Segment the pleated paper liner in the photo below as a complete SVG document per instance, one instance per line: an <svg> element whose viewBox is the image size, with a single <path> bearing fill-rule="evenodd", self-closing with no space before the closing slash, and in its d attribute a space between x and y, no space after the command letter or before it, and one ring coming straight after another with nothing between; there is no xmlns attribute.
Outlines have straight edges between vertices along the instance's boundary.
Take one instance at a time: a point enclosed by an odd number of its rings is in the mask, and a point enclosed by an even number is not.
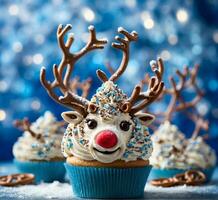
<svg viewBox="0 0 218 200"><path fill-rule="evenodd" d="M151 169L151 166L137 167L125 168L103 167L96 167L76 166L66 163L65 165L72 187L74 195L78 197L87 198L105 198L109 199L114 198L138 198L143 197L144 193L144 189L149 173Z"/></svg>
<svg viewBox="0 0 218 200"><path fill-rule="evenodd" d="M56 180L62 182L64 181L66 171L64 165L64 161L38 161L40 162L34 161L21 161L14 159L14 162L18 170L22 173L31 173L35 175L35 179L36 183L38 183L42 181L45 182L52 182Z"/></svg>

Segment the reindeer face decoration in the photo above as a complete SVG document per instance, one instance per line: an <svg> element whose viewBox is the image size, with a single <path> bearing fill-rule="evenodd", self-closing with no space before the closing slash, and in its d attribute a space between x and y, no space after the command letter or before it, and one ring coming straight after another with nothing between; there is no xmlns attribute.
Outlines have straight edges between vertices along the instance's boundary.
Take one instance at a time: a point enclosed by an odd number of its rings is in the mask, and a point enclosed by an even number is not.
<svg viewBox="0 0 218 200"><path fill-rule="evenodd" d="M109 163L119 159L127 160L148 159L152 150L152 146L149 134L146 126L152 122L155 117L149 113L137 113L147 106L157 98L161 92L164 85L162 81L163 65L161 58L157 62L157 68L153 69L156 75L150 79L148 88L146 92L142 92L140 85L136 85L129 99L119 87L114 83L123 73L127 66L129 59L129 43L137 40L138 36L135 31L130 33L122 28L117 29L119 33L124 35L124 39L118 36L114 37L120 43L112 43L113 48L120 49L123 53L123 59L117 71L108 78L103 71L97 70L98 77L103 83L102 85L93 96L90 101L83 97L77 95L74 91L70 89L70 75L77 60L90 51L96 49L102 49L107 41L102 39L98 40L93 26L89 26L90 38L85 47L75 54L69 51L74 39L72 33L64 44L64 36L69 29L71 29L71 24L63 28L61 24L57 31L57 36L60 47L63 53L63 57L61 63L53 66L53 71L55 79L52 83L46 81L45 74L45 68L42 68L40 77L42 84L45 88L50 96L57 102L74 110L62 113L62 116L69 124L62 142L62 149L65 156L73 156L86 160L97 160L104 163ZM59 88L63 95L60 98L54 91L55 88Z"/></svg>

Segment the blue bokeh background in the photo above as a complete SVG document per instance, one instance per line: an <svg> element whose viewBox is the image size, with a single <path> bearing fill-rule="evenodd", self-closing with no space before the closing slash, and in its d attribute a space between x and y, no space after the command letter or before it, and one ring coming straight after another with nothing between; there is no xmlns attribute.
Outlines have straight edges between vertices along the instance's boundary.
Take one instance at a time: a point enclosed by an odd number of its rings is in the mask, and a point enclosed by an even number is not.
<svg viewBox="0 0 218 200"><path fill-rule="evenodd" d="M121 87L129 93L143 75L145 71L149 71L149 61L159 56L164 59L166 70L165 79L177 69L181 69L185 65L192 66L196 63L201 63L199 78L199 83L206 92L204 100L197 105L200 113L210 120L210 137L208 141L217 151L218 137L218 103L217 99L218 93L218 45L218 1L214 0L183 0L179 1L169 0L156 0L138 1L134 0L114 1L95 1L77 0L65 1L61 0L43 1L23 0L18 1L0 0L0 116L0 160L12 159L11 147L21 133L12 126L12 120L27 116L33 121L46 110L50 110L55 113L58 118L64 109L51 100L39 82L39 73L41 66L51 67L53 63L58 63L61 57L61 53L57 45L56 36L56 29L59 24L72 24L76 39L72 50L79 50L87 37L87 27L91 24L95 25L98 35L108 38L111 44L119 26L123 26L128 30L136 30L139 34L139 41L131 46L131 59L127 70L120 81ZM84 79L88 77L93 77L93 84L90 95L94 93L100 82L96 79L95 70L100 68L106 71L105 63L109 61L113 67L118 66L121 58L121 53L107 45L104 50L95 51L82 59L78 64L74 73ZM192 127L191 123L179 116L175 121L183 131L190 135Z"/></svg>

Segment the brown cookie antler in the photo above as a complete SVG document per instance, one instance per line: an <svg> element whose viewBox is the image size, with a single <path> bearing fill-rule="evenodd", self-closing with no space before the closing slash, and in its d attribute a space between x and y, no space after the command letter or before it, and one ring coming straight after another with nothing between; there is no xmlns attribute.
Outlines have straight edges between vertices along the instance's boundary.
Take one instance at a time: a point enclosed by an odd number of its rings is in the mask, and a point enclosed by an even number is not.
<svg viewBox="0 0 218 200"><path fill-rule="evenodd" d="M123 73L125 70L128 64L129 60L129 50L130 42L135 41L138 39L138 35L137 32L133 31L130 34L128 31L121 27L118 28L118 33L124 35L124 38L117 36L114 38L120 43L113 42L111 46L122 51L123 53L123 55L121 63L117 70L113 73L109 79L108 79L106 75L103 71L99 70L97 70L97 74L100 80L101 80L104 82L106 82L108 80L115 82Z"/></svg>
<svg viewBox="0 0 218 200"><path fill-rule="evenodd" d="M196 82L196 78L199 67L199 65L195 65L195 67L190 71L186 66L183 73L178 70L176 72L180 80L180 81L177 85L175 79L172 77L170 77L170 82L172 86L172 88L163 90L165 91L163 92L171 95L171 100L168 106L165 116L165 120L171 120L173 112L186 110L187 109L193 107L197 106L196 105L201 99L203 95L203 91L200 90ZM193 87L196 93L196 96L191 101L185 102L181 94L187 88L191 88L189 87ZM189 79L188 78L187 80L188 76L190 76Z"/></svg>
<svg viewBox="0 0 218 200"><path fill-rule="evenodd" d="M93 79L89 78L81 82L80 82L79 78L80 79L79 77L75 77L75 79L74 77L70 83L70 89L73 93L77 93L77 91L78 89L82 91L81 97L82 96L83 98L87 98L87 96L88 96L92 81L92 80Z"/></svg>
<svg viewBox="0 0 218 200"><path fill-rule="evenodd" d="M50 96L57 102L65 106L76 110L84 116L87 114L87 108L89 104L88 100L84 98L79 96L71 91L70 90L70 77L74 67L75 63L83 56L89 52L96 49L103 49L105 44L108 42L104 39L97 39L95 30L93 25L89 27L90 36L89 40L85 46L79 51L75 53L70 53L70 47L72 46L74 39L74 35L70 34L65 44L64 37L66 34L72 27L69 24L64 27L60 24L57 30L57 37L59 45L62 51L63 55L62 59L59 65L54 64L53 68L54 80L52 83L46 80L45 74L46 72L44 66L41 70L40 79L42 84L47 91ZM63 96L59 97L54 90L55 88L59 88ZM65 74L63 74L65 70Z"/></svg>
<svg viewBox="0 0 218 200"><path fill-rule="evenodd" d="M195 125L195 127L192 133L192 139L195 139L198 135L201 130L208 131L209 129L209 121L204 119L204 118L197 113L196 112L194 109L193 112L184 111L184 112L189 119L192 120ZM209 135L204 135L203 139L207 139L207 136Z"/></svg>
<svg viewBox="0 0 218 200"><path fill-rule="evenodd" d="M173 111L174 113L176 109L177 111L177 106L176 104L179 99L180 102L181 98L181 93L185 86L187 75L188 77L188 69L186 66L184 69L184 72L182 72L178 70L176 72L179 78L179 82L177 85L175 79L172 77L169 78L170 83L172 87L173 88L167 89L166 88L163 92L168 94L171 95L170 103L169 104L165 113L165 120L170 121L172 117Z"/></svg>
<svg viewBox="0 0 218 200"><path fill-rule="evenodd" d="M200 65L195 65L193 69L190 70L188 67L184 67L184 71L182 72L178 70L177 69L176 73L179 78L179 82L177 84L173 76L168 79L170 80L171 88L165 89L163 91L162 95L167 94L171 96L171 98L167 108L165 112L159 113L164 117L163 121L167 120L171 122L173 113L178 112L182 112L191 120L195 123L195 128L192 134L192 138L196 138L201 129L208 131L208 121L203 119L203 117L198 114L196 107L197 103L201 100L204 94L204 92L198 87L197 80L197 74L199 70ZM196 95L191 100L187 101L183 98L182 94L185 90L190 88L193 88Z"/></svg>
<svg viewBox="0 0 218 200"><path fill-rule="evenodd" d="M162 77L164 69L164 66L161 58L159 58L157 62L158 63L154 62L151 65L152 70L155 74L157 76L153 76L149 79L148 84L148 86L147 91L143 92L141 92L141 86L139 85L137 85L134 89L130 98L122 105L121 109L125 112L129 112L133 114L143 109L153 102L155 100L156 100L161 93L164 86L164 84L162 81Z"/></svg>
<svg viewBox="0 0 218 200"><path fill-rule="evenodd" d="M23 120L16 120L13 122L14 126L18 128L24 130L22 131L26 131L31 134L31 136L37 139L38 140L42 140L43 142L42 134L37 133L32 130L30 126L31 126L31 125L28 118L24 118Z"/></svg>

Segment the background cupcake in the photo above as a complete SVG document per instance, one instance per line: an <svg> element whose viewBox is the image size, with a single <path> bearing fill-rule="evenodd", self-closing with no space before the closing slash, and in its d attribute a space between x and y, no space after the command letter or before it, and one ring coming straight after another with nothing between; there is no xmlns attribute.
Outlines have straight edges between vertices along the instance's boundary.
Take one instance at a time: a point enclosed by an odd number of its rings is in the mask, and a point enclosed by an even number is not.
<svg viewBox="0 0 218 200"><path fill-rule="evenodd" d="M187 166L192 169L199 169L203 171L206 175L207 176L207 180L210 180L212 177L216 164L216 155L214 150L205 142L205 138L200 136L199 136L195 138L190 138L187 142L187 147L186 145L185 151Z"/></svg>
<svg viewBox="0 0 218 200"><path fill-rule="evenodd" d="M153 143L153 151L152 155L150 159L150 162L153 167L152 172L149 177L149 179L158 178L154 175L160 173L163 178L166 177L182 172L186 167L186 158L184 153L184 149L186 144L186 140L184 134L179 131L177 126L170 124L170 122L169 121L165 121L154 133L151 138Z"/></svg>
<svg viewBox="0 0 218 200"><path fill-rule="evenodd" d="M130 33L122 28L117 31L125 37L123 38L116 37L119 43L112 43L112 46L123 51L123 58L118 70L113 72L109 79L102 70L97 70L98 77L103 83L92 97L90 101L76 94L71 88L66 86L71 85L70 76L73 66L79 58L88 52L94 49L103 48L107 41L102 39L98 40L93 26L89 26L90 38L86 45L81 51L74 53L69 52L69 47L74 39L72 33L68 38L67 43L63 44L63 38L66 33L71 27L70 24L64 27L60 25L57 31L58 40L64 55L60 64L53 67L55 80L51 83L46 80L45 75L45 69L42 67L41 76L41 81L50 96L56 101L76 111L63 112L62 116L69 124L62 142L62 149L63 153L67 158L66 168L71 181L73 191L76 196L90 198L134 198L143 196L145 184L150 171L149 160L152 150L152 145L147 126L152 122L154 118L151 114L139 112L155 100L159 95L163 88L162 76L163 70L163 64L161 59L157 60L158 65L151 69L157 74L150 81L150 85L146 91L142 92L139 85L134 88L132 94L129 98L114 82L122 75L126 68L129 60L129 42L137 40L138 35L134 30ZM55 93L53 85L58 82L58 87L64 96L60 97ZM66 66L66 74L60 74Z"/></svg>
<svg viewBox="0 0 218 200"><path fill-rule="evenodd" d="M152 165L154 166L150 175L149 179L166 178L170 177L189 169L197 169L202 171L207 175L207 180L211 180L212 173L216 163L216 157L215 153L202 137L197 135L203 130L208 131L209 126L208 121L198 114L196 107L197 103L201 100L203 93L198 86L196 81L197 73L199 68L198 64L191 70L185 67L183 72L177 70L177 74L180 79L178 85L174 78L170 77L172 88L165 89L163 93L170 94L171 98L165 113L159 114L162 118L163 122L157 129L152 136L153 146L154 144L154 150L150 160ZM188 120L192 121L194 125L194 130L189 140L180 132L177 126L172 124L172 117L176 112L180 112L186 116ZM183 97L183 93L188 91L192 93L192 100L185 100Z"/></svg>
<svg viewBox="0 0 218 200"><path fill-rule="evenodd" d="M43 116L37 119L34 123L30 124L28 119L21 120L17 120L15 123L16 126L24 130L23 134L13 146L13 154L15 158L14 162L18 168L22 172L27 172L35 174L37 182L40 181L50 182L54 180L58 180L63 181L65 172L64 165L63 167L64 158L61 152L61 142L63 135L64 131L63 122L58 122L55 118L51 112L47 111Z"/></svg>

